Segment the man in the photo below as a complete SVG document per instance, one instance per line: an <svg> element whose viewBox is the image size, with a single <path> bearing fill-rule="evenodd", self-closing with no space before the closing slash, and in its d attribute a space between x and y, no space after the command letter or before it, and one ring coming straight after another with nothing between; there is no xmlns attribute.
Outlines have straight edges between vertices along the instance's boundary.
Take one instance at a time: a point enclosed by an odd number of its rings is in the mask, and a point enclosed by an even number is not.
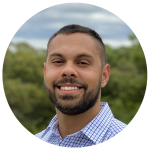
<svg viewBox="0 0 150 150"><path fill-rule="evenodd" d="M106 54L105 47L99 35L95 31L85 27L77 25L69 25L62 28L51 37L48 43L47 50L47 57L46 62L44 65L44 80L47 93L50 99L53 103L55 107L57 115L53 118L48 127L43 131L35 135L41 139L52 144L67 147L82 147L94 145L105 141L109 139L119 133L126 125L113 117L113 115L107 103L105 102L101 102L101 87L104 87L107 83L109 78L110 72L110 66L106 62Z"/></svg>

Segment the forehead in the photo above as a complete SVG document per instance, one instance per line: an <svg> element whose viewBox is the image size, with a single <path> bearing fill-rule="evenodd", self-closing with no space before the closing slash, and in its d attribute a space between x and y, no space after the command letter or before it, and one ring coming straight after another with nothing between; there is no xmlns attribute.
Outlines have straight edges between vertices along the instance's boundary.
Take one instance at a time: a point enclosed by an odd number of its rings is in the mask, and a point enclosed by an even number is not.
<svg viewBox="0 0 150 150"><path fill-rule="evenodd" d="M49 55L54 52L59 52L63 54L66 53L73 55L74 54L82 52L87 53L93 54L97 55L101 53L99 52L96 39L95 39L89 35L85 33L72 33L70 34L59 34L55 37L52 40L49 45L48 50L48 55Z"/></svg>

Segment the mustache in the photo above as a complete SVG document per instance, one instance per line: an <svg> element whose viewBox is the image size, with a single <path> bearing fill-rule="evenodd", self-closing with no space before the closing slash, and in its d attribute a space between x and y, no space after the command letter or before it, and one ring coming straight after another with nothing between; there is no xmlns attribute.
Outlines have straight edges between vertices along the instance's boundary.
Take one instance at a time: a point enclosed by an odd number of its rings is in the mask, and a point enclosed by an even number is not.
<svg viewBox="0 0 150 150"><path fill-rule="evenodd" d="M82 87L86 90L87 90L88 86L87 84L83 83L80 82L73 78L64 78L60 80L53 83L53 88L57 87L59 84L69 83L73 84L73 83L77 84Z"/></svg>

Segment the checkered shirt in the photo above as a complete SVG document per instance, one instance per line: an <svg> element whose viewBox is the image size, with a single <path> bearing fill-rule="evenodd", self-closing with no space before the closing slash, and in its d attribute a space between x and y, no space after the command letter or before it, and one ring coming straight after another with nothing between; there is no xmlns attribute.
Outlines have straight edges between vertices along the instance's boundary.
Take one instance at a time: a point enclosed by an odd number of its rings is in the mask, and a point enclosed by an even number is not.
<svg viewBox="0 0 150 150"><path fill-rule="evenodd" d="M97 116L88 124L82 129L74 134L68 135L63 139L61 137L59 132L58 125L57 115L55 115L46 129L39 133L35 135L37 137L51 144L52 144L64 147L84 147L93 145L101 143L113 137L121 131L126 127L126 124L125 124L118 120L114 118L114 117L107 103L108 102L101 102L101 110Z"/></svg>

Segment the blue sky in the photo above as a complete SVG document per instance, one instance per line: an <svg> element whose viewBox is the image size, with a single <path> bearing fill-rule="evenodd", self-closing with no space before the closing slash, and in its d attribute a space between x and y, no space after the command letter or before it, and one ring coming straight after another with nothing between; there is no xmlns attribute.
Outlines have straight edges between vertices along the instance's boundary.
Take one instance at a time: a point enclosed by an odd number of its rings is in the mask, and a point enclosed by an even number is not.
<svg viewBox="0 0 150 150"><path fill-rule="evenodd" d="M24 41L28 43L37 48L46 48L47 44L48 41L52 34L54 33L62 27L69 24L77 24L88 27L96 31L100 35L103 40L105 44L109 44L110 46L115 47L121 46L123 45L128 46L132 43L128 40L128 36L133 33L132 31L122 20L112 13L106 10L96 6L87 4L77 3L65 3L67 4L55 5L57 6L50 7L38 13L25 22L16 33L12 40L12 42L19 42Z"/></svg>

